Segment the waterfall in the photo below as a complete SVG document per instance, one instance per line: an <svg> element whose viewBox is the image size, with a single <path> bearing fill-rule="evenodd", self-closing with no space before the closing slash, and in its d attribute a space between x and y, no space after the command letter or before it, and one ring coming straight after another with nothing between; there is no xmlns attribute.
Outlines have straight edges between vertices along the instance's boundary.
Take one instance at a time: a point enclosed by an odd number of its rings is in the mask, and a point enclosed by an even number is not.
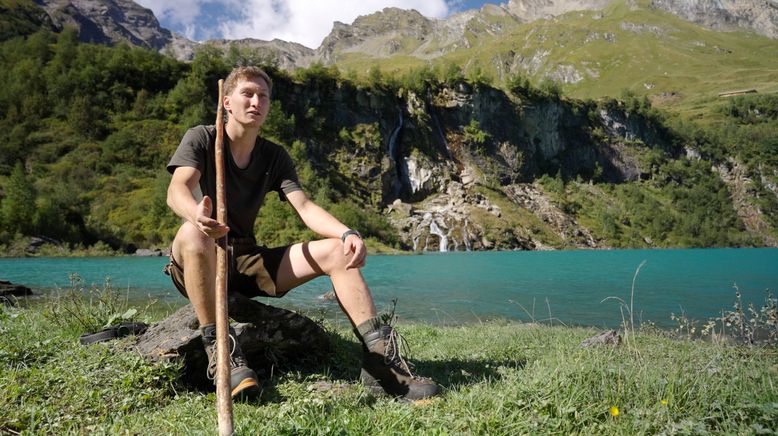
<svg viewBox="0 0 778 436"><path fill-rule="evenodd" d="M402 181L407 178L407 168L404 160L400 159L397 144L398 139L404 123L402 108L398 108L399 116L399 121L397 127L392 132L389 139L388 148L389 157L395 164L396 178L393 182L393 194L395 197L399 197L402 191L404 182Z"/></svg>
<svg viewBox="0 0 778 436"><path fill-rule="evenodd" d="M453 155L450 149L445 136L442 130L439 122L437 118L434 113L431 110L430 112L437 131L441 138L449 159L453 159Z"/></svg>
<svg viewBox="0 0 778 436"><path fill-rule="evenodd" d="M431 104L428 111L435 126L437 132L440 136L446 151L449 159L453 159L453 155L450 149L445 136L442 130L440 122L435 114L434 108ZM431 89L427 89L427 101L429 102L433 101Z"/></svg>
<svg viewBox="0 0 778 436"><path fill-rule="evenodd" d="M400 161L398 160L396 154L396 145L397 139L401 130L403 126L403 111L401 107L398 111L399 113L399 121L398 125L392 132L390 136L389 143L389 154L390 158L396 162Z"/></svg>
<svg viewBox="0 0 778 436"><path fill-rule="evenodd" d="M469 238L468 232L467 231L468 221L466 218L465 221L463 228L462 226L462 233L463 241L465 245L466 251L471 251L471 244Z"/></svg>
<svg viewBox="0 0 778 436"><path fill-rule="evenodd" d="M448 252L448 240L447 236L443 233L437 224L437 222L433 219L430 223L430 234L437 235L440 239L440 244L439 242L440 247L439 252Z"/></svg>

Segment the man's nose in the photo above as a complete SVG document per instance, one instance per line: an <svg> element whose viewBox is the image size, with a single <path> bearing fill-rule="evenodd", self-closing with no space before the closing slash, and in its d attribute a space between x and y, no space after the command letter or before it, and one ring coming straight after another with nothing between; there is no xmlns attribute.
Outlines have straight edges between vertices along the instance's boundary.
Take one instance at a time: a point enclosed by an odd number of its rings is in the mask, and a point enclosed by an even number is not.
<svg viewBox="0 0 778 436"><path fill-rule="evenodd" d="M260 100L261 100L259 96L255 94L256 95L253 95L250 101L251 105L257 107L261 106L260 105Z"/></svg>

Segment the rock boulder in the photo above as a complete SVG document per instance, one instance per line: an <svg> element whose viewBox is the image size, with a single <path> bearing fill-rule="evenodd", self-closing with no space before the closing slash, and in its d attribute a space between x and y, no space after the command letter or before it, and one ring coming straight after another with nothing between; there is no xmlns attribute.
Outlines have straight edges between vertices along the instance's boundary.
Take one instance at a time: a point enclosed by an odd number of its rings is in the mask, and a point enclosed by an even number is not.
<svg viewBox="0 0 778 436"><path fill-rule="evenodd" d="M236 331L237 339L251 366L261 376L281 361L290 362L313 361L320 360L329 354L331 347L329 337L321 326L309 318L287 310L274 307L249 299L238 294L232 294L228 303L230 310L230 317L237 322L232 324ZM144 334L138 337L135 347L138 352L153 361L184 359L184 369L181 377L185 383L199 388L212 389L213 383L205 377L208 362L202 343L196 316L191 305L187 305L160 322L148 328Z"/></svg>
<svg viewBox="0 0 778 436"><path fill-rule="evenodd" d="M8 281L0 280L0 304L14 304L16 299L20 297L24 297L31 296L33 293L30 288L22 285L14 284Z"/></svg>

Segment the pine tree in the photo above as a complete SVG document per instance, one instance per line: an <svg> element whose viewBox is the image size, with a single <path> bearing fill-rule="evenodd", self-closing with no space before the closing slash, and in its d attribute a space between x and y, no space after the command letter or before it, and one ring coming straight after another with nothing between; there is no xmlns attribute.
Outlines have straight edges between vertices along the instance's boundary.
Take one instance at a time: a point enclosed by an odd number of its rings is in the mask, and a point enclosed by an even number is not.
<svg viewBox="0 0 778 436"><path fill-rule="evenodd" d="M35 203L35 191L33 185L26 175L24 168L21 162L17 162L5 186L5 197L0 205L0 218L2 218L3 227L12 235L18 233L28 235L32 233L34 229Z"/></svg>

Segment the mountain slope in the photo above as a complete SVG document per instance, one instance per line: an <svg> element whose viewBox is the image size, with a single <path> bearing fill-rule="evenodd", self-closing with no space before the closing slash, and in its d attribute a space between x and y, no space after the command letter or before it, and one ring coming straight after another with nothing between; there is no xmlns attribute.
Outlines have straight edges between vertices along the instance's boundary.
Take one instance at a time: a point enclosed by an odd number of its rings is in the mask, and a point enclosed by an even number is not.
<svg viewBox="0 0 778 436"><path fill-rule="evenodd" d="M427 19L417 12L388 8L377 13L357 18L353 24L334 23L333 30L313 56L306 51L284 46L278 41L243 40L242 44L260 48L266 52L277 52L283 66L291 69L318 61L328 64L334 62L340 53L360 52L386 57L396 53L407 54L424 59L433 59L449 51L471 47L471 37L483 39L497 38L519 24L556 17L575 11L590 11L601 10L613 4L624 3L632 9L661 10L710 28L723 31L748 30L773 38L778 37L778 0L720 0L713 2L702 0L511 0L501 5L487 4L479 10L469 10L442 20ZM130 0L36 0L47 12L56 26L74 25L80 29L83 41L113 44L123 41L136 45L165 51L181 59L190 59L197 44L161 27L151 12ZM224 45L223 41L216 41L217 45Z"/></svg>
<svg viewBox="0 0 778 436"><path fill-rule="evenodd" d="M600 11L569 12L560 16L520 23L511 16L480 13L466 21L460 47L452 48L431 61L443 70L447 64L460 65L466 72L478 68L498 83L505 83L513 74L527 76L536 83L549 79L560 83L566 93L578 97L619 96L624 88L650 97L660 106L672 106L686 101L686 110L699 102L715 98L719 92L744 88L754 88L761 92L778 91L778 41L751 33L737 32L726 33L709 30L652 7L638 7L634 2L616 1ZM329 58L342 68L364 73L369 68L377 65L386 71L402 71L427 65L429 61L418 54L418 46L410 42L404 42L405 50L397 50L391 58L375 55L375 50L361 51L354 46L332 53ZM374 47L391 45L392 38L384 34L374 34L371 40L360 44ZM485 37L484 29L501 28L499 36Z"/></svg>
<svg viewBox="0 0 778 436"><path fill-rule="evenodd" d="M247 38L239 40L209 40L205 44L211 46L216 47L227 53L231 50L239 52L260 60L260 63L273 63L283 70L292 71L300 67L307 67L310 63L314 55L314 50L300 44L276 39L269 41Z"/></svg>
<svg viewBox="0 0 778 436"><path fill-rule="evenodd" d="M41 28L53 29L54 25L47 13L38 7L30 0L0 0L0 41L7 39L14 36L24 35L28 35L37 31Z"/></svg>
<svg viewBox="0 0 778 436"><path fill-rule="evenodd" d="M746 30L752 30L761 35L774 39L778 38L778 0L719 0L714 2L703 0L652 0L650 6L666 11L686 20L717 30L729 31Z"/></svg>
<svg viewBox="0 0 778 436"><path fill-rule="evenodd" d="M490 6L440 22L392 8L340 29L342 37L325 46L338 65L384 66L384 71L428 65L428 60L466 68L467 76L449 74L442 81L429 71L407 76L369 75L366 80L318 65L291 75L270 67L277 92L263 134L288 147L307 191L348 225L359 228L378 245L417 250L542 249L576 247L647 247L777 245L778 235L778 95L763 93L725 100L716 98L713 89L741 81L761 79L760 92L774 84L775 41L750 33L717 33L659 10L620 0L599 11L575 12L526 22L501 7ZM314 58L314 53L281 41L221 42L228 55L212 47L199 51L191 64L147 50L79 43L74 31L44 32L0 42L0 177L0 244L10 244L17 235L42 235L88 245L101 240L115 247L168 245L178 222L164 202L168 174L160 171L188 126L212 122L216 78L224 77L238 60L265 62L264 55L251 49L255 43ZM312 237L284 204L271 195L256 228L264 244L285 244ZM653 109L649 98L626 92L621 101L599 97L631 86L668 105L681 98L714 106L703 121L690 123ZM525 77L558 79L571 94L560 96L555 86L532 87ZM511 78L499 88L484 77ZM376 45L385 35L397 43L393 46ZM571 98L589 92L598 99Z"/></svg>
<svg viewBox="0 0 778 436"><path fill-rule="evenodd" d="M123 42L150 49L169 52L178 58L190 58L196 44L179 35L162 28L151 10L145 8L130 0L36 0L58 27L73 26L79 30L79 40L86 42L113 45Z"/></svg>

